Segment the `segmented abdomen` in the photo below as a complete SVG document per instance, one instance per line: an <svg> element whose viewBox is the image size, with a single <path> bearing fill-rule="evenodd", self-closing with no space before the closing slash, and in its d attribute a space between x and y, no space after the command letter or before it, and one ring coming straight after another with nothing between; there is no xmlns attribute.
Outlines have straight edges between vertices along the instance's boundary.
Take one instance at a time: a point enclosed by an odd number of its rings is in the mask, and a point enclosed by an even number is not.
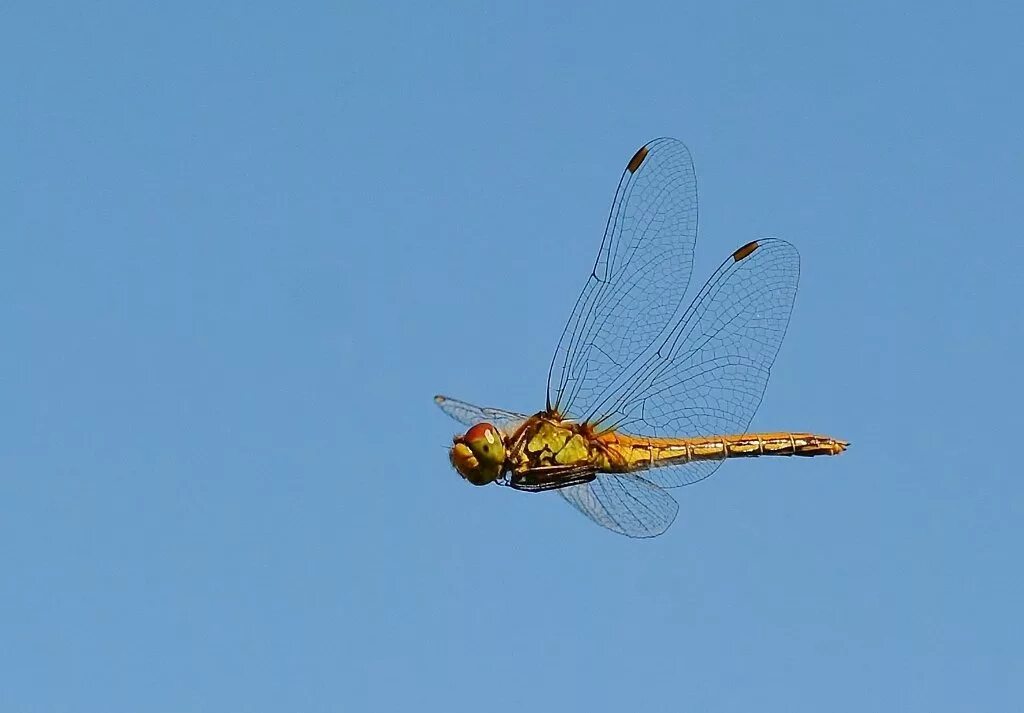
<svg viewBox="0 0 1024 713"><path fill-rule="evenodd" d="M827 436L805 433L761 433L678 439L644 438L614 433L598 436L606 455L604 466L614 472L627 472L702 460L717 460L736 457L779 456L802 456L835 455L845 450L847 443Z"/></svg>

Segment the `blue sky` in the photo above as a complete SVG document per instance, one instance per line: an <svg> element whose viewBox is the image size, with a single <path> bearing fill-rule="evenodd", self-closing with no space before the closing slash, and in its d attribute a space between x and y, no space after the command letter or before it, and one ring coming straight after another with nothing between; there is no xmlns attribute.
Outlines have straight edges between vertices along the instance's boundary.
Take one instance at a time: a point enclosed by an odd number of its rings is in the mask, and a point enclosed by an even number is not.
<svg viewBox="0 0 1024 713"><path fill-rule="evenodd" d="M1021 10L1009 3L830 4L686 3L333 4L291 8L263 3L10 3L0 10L3 160L0 176L0 395L0 632L0 708L7 711L550 710L1008 711L1024 697L1021 551L1024 486L1016 450L1020 440L1023 126ZM436 392L520 411L542 408L549 356L593 260L618 174L637 146L660 134L684 139L696 158L701 220L692 290L736 247L758 236L780 235L801 249L803 275L791 325L754 427L826 432L854 443L842 458L729 462L709 481L677 491L681 514L666 535L633 542L593 526L556 498L467 486L450 470L444 448L457 428L430 401Z"/></svg>

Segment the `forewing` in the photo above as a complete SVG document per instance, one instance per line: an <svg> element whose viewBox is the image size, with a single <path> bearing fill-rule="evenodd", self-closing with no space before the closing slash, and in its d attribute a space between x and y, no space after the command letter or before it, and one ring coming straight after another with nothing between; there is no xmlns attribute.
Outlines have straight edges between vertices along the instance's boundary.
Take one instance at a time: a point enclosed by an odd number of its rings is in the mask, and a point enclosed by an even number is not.
<svg viewBox="0 0 1024 713"><path fill-rule="evenodd" d="M488 422L501 429L507 429L515 426L527 419L526 415L491 407L482 407L437 394L434 398L435 403L448 415L457 421L465 425L470 426L483 422Z"/></svg>
<svg viewBox="0 0 1024 713"><path fill-rule="evenodd" d="M652 355L630 367L628 376L596 408L599 415L592 420L599 429L615 428L631 434L658 436L708 436L745 433L762 399L771 369L787 329L799 281L799 254L791 244L780 239L769 238L747 244L734 252L715 272ZM708 477L722 461L702 461L647 471L645 477L667 488L686 485Z"/></svg>
<svg viewBox="0 0 1024 713"><path fill-rule="evenodd" d="M548 376L548 406L567 416L585 417L623 370L659 341L681 307L691 273L697 228L697 204L696 179L689 150L678 140L663 138L651 142L639 150L624 171L615 194L601 247L593 270L575 306L556 348Z"/></svg>
<svg viewBox="0 0 1024 713"><path fill-rule="evenodd" d="M647 538L662 534L673 523L678 510L678 504L668 492L639 475L603 473L589 483L558 489L558 493L582 513L601 526L630 537Z"/></svg>

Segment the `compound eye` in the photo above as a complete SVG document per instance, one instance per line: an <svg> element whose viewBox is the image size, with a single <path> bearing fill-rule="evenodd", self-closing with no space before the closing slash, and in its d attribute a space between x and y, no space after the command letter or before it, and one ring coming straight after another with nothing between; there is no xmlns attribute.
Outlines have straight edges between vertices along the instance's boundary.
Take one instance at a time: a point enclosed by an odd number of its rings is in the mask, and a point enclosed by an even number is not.
<svg viewBox="0 0 1024 713"><path fill-rule="evenodd" d="M497 441L496 430L490 423L478 423L469 429L465 435L465 440L470 441L482 442L488 444L493 444Z"/></svg>
<svg viewBox="0 0 1024 713"><path fill-rule="evenodd" d="M463 440L472 450L477 457L483 462L494 465L504 463L505 451L500 434L494 426L488 423L479 423L470 428L466 433Z"/></svg>

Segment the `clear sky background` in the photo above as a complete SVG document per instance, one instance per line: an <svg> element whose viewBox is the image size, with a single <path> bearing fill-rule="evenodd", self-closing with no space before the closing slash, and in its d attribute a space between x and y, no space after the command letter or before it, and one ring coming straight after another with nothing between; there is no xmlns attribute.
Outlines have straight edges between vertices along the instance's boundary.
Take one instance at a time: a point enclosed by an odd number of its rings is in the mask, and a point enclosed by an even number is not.
<svg viewBox="0 0 1024 713"><path fill-rule="evenodd" d="M353 4L13 2L0 9L0 147L0 709L7 711L938 711L1015 710L1024 698L1022 399L1023 12L1016 3L655 3ZM436 392L521 411L541 409L549 356L595 256L617 176L639 144L665 134L685 140L695 156L702 215L692 290L739 244L776 234L799 246L804 271L792 321L754 428L824 431L854 443L842 458L729 462L709 481L680 490L677 522L657 540L631 541L593 525L555 497L468 486L450 469L444 450L457 428L430 400Z"/></svg>

